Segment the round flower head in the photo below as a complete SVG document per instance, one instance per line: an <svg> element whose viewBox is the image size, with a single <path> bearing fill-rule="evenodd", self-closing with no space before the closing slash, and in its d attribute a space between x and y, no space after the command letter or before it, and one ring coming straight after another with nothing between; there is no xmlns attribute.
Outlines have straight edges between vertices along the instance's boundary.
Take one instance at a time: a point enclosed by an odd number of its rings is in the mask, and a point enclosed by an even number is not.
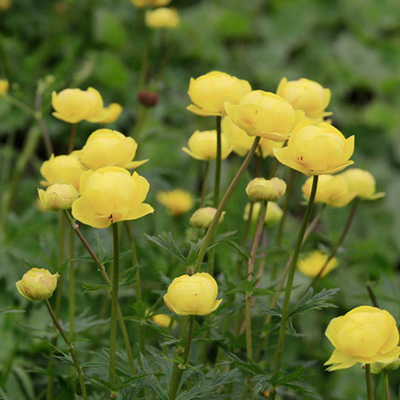
<svg viewBox="0 0 400 400"><path fill-rule="evenodd" d="M0 96L4 95L8 92L9 86L9 81L4 79L0 79Z"/></svg>
<svg viewBox="0 0 400 400"><path fill-rule="evenodd" d="M265 224L270 227L274 225L279 222L283 215L283 211L277 203L273 202L268 202L266 214L265 219ZM252 222L256 222L258 218L261 206L260 202L254 202L251 216ZM245 207L243 219L247 221L249 217L251 205L249 202Z"/></svg>
<svg viewBox="0 0 400 400"><path fill-rule="evenodd" d="M290 81L283 77L277 88L277 94L288 101L295 109L303 110L308 118L312 119L315 123L319 123L323 122L323 117L333 114L329 112L324 112L329 103L331 97L331 93L329 89L325 89L317 82L303 78L298 80Z"/></svg>
<svg viewBox="0 0 400 400"><path fill-rule="evenodd" d="M208 161L216 158L217 152L217 134L215 130L210 131L195 131L189 139L188 144L189 149L187 148L183 148L181 149L195 159L200 160ZM228 139L223 135L221 135L221 159L223 160L227 158L231 152L233 148Z"/></svg>
<svg viewBox="0 0 400 400"><path fill-rule="evenodd" d="M39 300L44 300L49 299L52 295L57 286L57 281L59 274L57 273L53 275L47 270L43 268L33 268L24 274L22 279L15 283L18 291L21 295L27 299L32 301Z"/></svg>
<svg viewBox="0 0 400 400"><path fill-rule="evenodd" d="M361 306L352 310L343 316L333 319L329 324L325 334L331 342L335 348L332 355L325 365L332 365L327 369L330 371L347 368L352 366L359 362L363 364L371 364L376 362L389 363L395 360L400 355L399 338L399 332L394 317L388 312L375 307L365 306Z"/></svg>
<svg viewBox="0 0 400 400"><path fill-rule="evenodd" d="M323 277L326 275L338 266L338 262L337 258L333 258L326 264L329 255L319 250L315 250L306 257L300 260L297 265L298 269L305 275L310 277L314 277L318 275L323 267L323 271L319 277Z"/></svg>
<svg viewBox="0 0 400 400"><path fill-rule="evenodd" d="M78 197L78 193L74 186L70 184L66 183L57 183L48 187L45 192L43 189L38 189L39 198L42 204L47 210L54 211L65 210L70 209L73 203Z"/></svg>
<svg viewBox="0 0 400 400"><path fill-rule="evenodd" d="M179 216L189 211L193 206L193 198L190 192L180 189L176 189L169 191L162 191L157 193L156 197L157 201L165 206L170 214L174 216Z"/></svg>
<svg viewBox="0 0 400 400"><path fill-rule="evenodd" d="M349 160L354 150L354 135L346 139L339 130L326 123L322 123L318 126L312 125L308 122L300 122L293 131L286 147L279 149L274 149L275 157L283 164L291 168L301 172L309 176L311 175L332 174L342 170L354 162Z"/></svg>
<svg viewBox="0 0 400 400"><path fill-rule="evenodd" d="M246 155L252 146L254 141L254 137L249 136L244 130L240 128L234 123L230 117L223 117L221 127L222 133L229 141L233 147L233 151L237 154L242 157ZM257 149L256 154L264 158L273 154L272 148L279 148L283 146L284 142L279 142L262 138L261 138Z"/></svg>
<svg viewBox="0 0 400 400"><path fill-rule="evenodd" d="M217 209L212 207L204 207L197 209L191 216L189 221L192 226L202 229L204 229L208 228L212 221L216 213ZM220 217L219 219L219 223L222 222L225 212L223 212Z"/></svg>
<svg viewBox="0 0 400 400"><path fill-rule="evenodd" d="M179 24L179 17L178 12L174 9L163 7L161 7L151 11L147 11L145 15L145 23L148 28L157 29L167 29L176 28Z"/></svg>
<svg viewBox="0 0 400 400"><path fill-rule="evenodd" d="M319 175L317 190L314 202L326 204L332 207L344 207L352 201L356 195L353 191L352 192L342 174L337 175ZM309 177L301 188L306 199L310 197L313 177Z"/></svg>
<svg viewBox="0 0 400 400"><path fill-rule="evenodd" d="M249 136L259 136L263 138L278 141L286 141L297 123L304 117L304 112L300 110L294 110L291 104L281 97L273 93L257 90L249 93L242 97L238 105L233 104L228 101L225 105L225 110L234 123L246 132Z"/></svg>
<svg viewBox="0 0 400 400"><path fill-rule="evenodd" d="M146 162L148 160L140 161L132 161L135 156L137 148L137 143L133 138L124 136L122 133L108 129L99 129L92 133L89 137L84 147L79 151L75 151L74 154L79 158L82 165L89 169L96 170L105 166L119 166L123 168L130 169L136 168Z"/></svg>
<svg viewBox="0 0 400 400"><path fill-rule="evenodd" d="M55 110L53 116L64 121L72 124L77 123L83 120L88 120L97 116L103 110L103 101L99 92L92 88L88 88L86 92L80 89L63 89L60 93L52 92L52 105Z"/></svg>
<svg viewBox="0 0 400 400"><path fill-rule="evenodd" d="M255 202L260 201L269 201L276 202L285 194L286 190L286 183L282 180L275 177L269 180L262 178L255 178L251 181L249 183L246 188L246 193L251 201Z"/></svg>
<svg viewBox="0 0 400 400"><path fill-rule="evenodd" d="M209 273L197 273L191 276L183 275L174 279L168 288L167 292L164 296L164 300L169 309L175 313L181 315L207 315L217 309L223 299L217 300L216 299L218 292L218 286L214 278Z"/></svg>
<svg viewBox="0 0 400 400"><path fill-rule="evenodd" d="M93 117L88 119L89 122L96 123L111 123L117 120L122 112L123 109L121 105L117 103L111 103L108 107L104 107L97 115Z"/></svg>
<svg viewBox="0 0 400 400"><path fill-rule="evenodd" d="M171 322L171 318L169 315L165 314L158 314L151 317L152 321L158 325L164 328L168 328Z"/></svg>
<svg viewBox="0 0 400 400"><path fill-rule="evenodd" d="M363 200L375 200L381 198L385 196L384 192L376 193L376 184L375 179L372 174L367 171L361 169L353 168L345 171L340 175L345 179L350 190L355 193L355 197L356 196Z"/></svg>
<svg viewBox="0 0 400 400"><path fill-rule="evenodd" d="M188 110L200 116L221 116L226 115L224 105L225 101L234 104L238 104L240 100L243 96L251 91L251 87L248 82L218 71L212 71L195 79L191 78L188 93L193 104L187 107Z"/></svg>
<svg viewBox="0 0 400 400"><path fill-rule="evenodd" d="M73 154L68 155L63 155L57 156L51 155L50 159L42 164L40 170L41 174L46 180L39 183L44 186L49 186L56 183L61 180L65 183L71 183L79 193L79 183L80 177L84 170L79 161Z"/></svg>
<svg viewBox="0 0 400 400"><path fill-rule="evenodd" d="M80 180L80 185L81 197L72 204L72 215L78 220L87 225L97 228L106 228L113 222L137 219L155 211L149 204L143 203L149 190L149 184L147 180L134 172L132 177L128 171L119 167L104 167L94 171L89 170L83 173Z"/></svg>

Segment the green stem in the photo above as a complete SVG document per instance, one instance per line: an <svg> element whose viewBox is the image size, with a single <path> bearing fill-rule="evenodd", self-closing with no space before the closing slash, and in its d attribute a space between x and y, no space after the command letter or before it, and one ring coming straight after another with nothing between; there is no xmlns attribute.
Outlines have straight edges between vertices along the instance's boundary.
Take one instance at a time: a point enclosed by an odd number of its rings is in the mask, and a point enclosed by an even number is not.
<svg viewBox="0 0 400 400"><path fill-rule="evenodd" d="M74 150L75 140L77 129L77 123L73 123L71 127L70 138L68 148L68 154L69 154Z"/></svg>
<svg viewBox="0 0 400 400"><path fill-rule="evenodd" d="M49 158L54 152L53 146L52 144L50 135L46 125L42 117L42 98L44 89L40 82L36 91L35 100L35 117L40 129L42 132L47 155Z"/></svg>
<svg viewBox="0 0 400 400"><path fill-rule="evenodd" d="M217 208L219 203L220 188L221 172L221 152L222 148L221 139L222 141L221 134L221 116L217 116L216 119L216 126L217 142L216 161L215 174L214 193L213 204L215 208Z"/></svg>
<svg viewBox="0 0 400 400"><path fill-rule="evenodd" d="M369 282L366 283L366 288L369 296L374 307L380 308L379 307L379 306L375 295L371 286Z"/></svg>
<svg viewBox="0 0 400 400"><path fill-rule="evenodd" d="M384 383L385 387L385 400L390 400L390 392L389 381L388 372L386 371L384 371L383 374Z"/></svg>
<svg viewBox="0 0 400 400"><path fill-rule="evenodd" d="M34 110L26 104L15 98L7 94L6 94L1 97L6 101L6 102L18 108L27 114L35 118L36 118L36 115Z"/></svg>
<svg viewBox="0 0 400 400"><path fill-rule="evenodd" d="M318 182L318 175L314 175L312 188L308 204L300 230L298 236L290 265L282 310L282 315L277 348L273 373L276 374L280 371L283 353L289 310L289 306L295 272L299 254L302 246L304 236L314 203Z"/></svg>
<svg viewBox="0 0 400 400"><path fill-rule="evenodd" d="M374 400L372 384L372 381L370 368L370 364L365 364L365 375L366 379L367 395L367 399L370 400Z"/></svg>
<svg viewBox="0 0 400 400"><path fill-rule="evenodd" d="M84 380L82 372L80 365L76 356L74 345L72 342L70 342L65 332L61 326L54 311L53 310L49 301L46 298L45 302L51 317L56 327L60 333L69 350L71 356L73 360L80 385L82 394L84 400L88 400L88 397Z"/></svg>
<svg viewBox="0 0 400 400"><path fill-rule="evenodd" d="M189 319L189 325L186 344L182 355L182 349L177 348L177 355L183 358L183 365L181 365L177 362L174 363L173 369L170 382L169 396L169 400L175 400L183 373L184 369L184 365L187 363L190 350L191 343L193 335L195 316L190 314ZM186 331L182 328L180 338L182 340ZM185 318L186 322L188 320ZM181 323L184 324L184 321Z"/></svg>
<svg viewBox="0 0 400 400"><path fill-rule="evenodd" d="M112 281L111 304L110 336L110 349L109 372L110 383L115 387L116 383L116 347L117 325L118 292L119 286L119 240L118 223L112 223L113 235L113 268Z"/></svg>
<svg viewBox="0 0 400 400"><path fill-rule="evenodd" d="M238 184L242 176L246 170L252 158L260 140L260 137L256 137L250 150L242 164L228 188L223 197L218 207L215 215L210 225L204 238L197 257L194 264L194 268L195 272L198 272L200 268L208 247L211 243L215 231L222 213L234 190Z"/></svg>
<svg viewBox="0 0 400 400"><path fill-rule="evenodd" d="M75 254L75 234L72 228L70 231L70 254L69 277L69 323L70 329L69 333L71 338L75 335L75 310L76 306L75 297L75 264L74 260Z"/></svg>
<svg viewBox="0 0 400 400"><path fill-rule="evenodd" d="M207 182L209 173L210 161L206 161L205 163L205 167L204 172L202 186L201 194L201 198L199 208L200 208L204 207L206 194L207 188Z"/></svg>

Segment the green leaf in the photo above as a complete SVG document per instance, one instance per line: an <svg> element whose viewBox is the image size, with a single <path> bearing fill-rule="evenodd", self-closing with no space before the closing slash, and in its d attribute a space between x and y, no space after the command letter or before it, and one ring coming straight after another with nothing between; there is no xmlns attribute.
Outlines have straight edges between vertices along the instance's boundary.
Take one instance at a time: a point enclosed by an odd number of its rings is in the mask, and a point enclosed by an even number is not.
<svg viewBox="0 0 400 400"><path fill-rule="evenodd" d="M152 236L145 234L144 234L147 239L162 248L170 252L171 253L182 262L186 265L188 265L188 261L186 257L183 255L175 241L172 236L171 232L167 233L169 234L163 233L157 236Z"/></svg>

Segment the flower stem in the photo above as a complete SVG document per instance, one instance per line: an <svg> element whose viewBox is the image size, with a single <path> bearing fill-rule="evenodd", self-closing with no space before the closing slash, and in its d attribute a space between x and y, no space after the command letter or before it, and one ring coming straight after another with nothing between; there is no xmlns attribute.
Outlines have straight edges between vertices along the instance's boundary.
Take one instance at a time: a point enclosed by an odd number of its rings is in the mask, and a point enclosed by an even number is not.
<svg viewBox="0 0 400 400"><path fill-rule="evenodd" d="M370 364L365 364L365 375L366 379L367 395L367 400L374 400L372 384L372 381L370 368Z"/></svg>
<svg viewBox="0 0 400 400"><path fill-rule="evenodd" d="M216 124L217 144L216 159L215 176L214 193L213 204L216 209L219 203L220 186L221 174L221 142L221 116L217 116L216 119Z"/></svg>
<svg viewBox="0 0 400 400"><path fill-rule="evenodd" d="M70 342L65 332L61 326L57 318L55 313L52 308L50 303L46 298L45 302L51 317L56 327L60 333L68 348L74 363L81 389L82 395L84 400L88 400L88 397L82 371L75 353L74 344Z"/></svg>
<svg viewBox="0 0 400 400"><path fill-rule="evenodd" d="M206 161L205 163L205 167L203 177L202 187L201 194L201 198L199 208L200 208L204 207L206 194L207 188L207 182L209 173L210 161Z"/></svg>
<svg viewBox="0 0 400 400"><path fill-rule="evenodd" d="M189 319L189 325L186 344L182 353L182 349L177 348L177 355L183 358L183 365L176 362L174 364L170 382L169 397L170 400L175 400L183 373L184 369L184 364L186 364L188 359L192 339L193 335L195 316L190 314ZM183 339L185 334L185 329L181 329L180 339ZM186 320L181 323L186 325L187 318L184 319Z"/></svg>
<svg viewBox="0 0 400 400"><path fill-rule="evenodd" d="M68 148L68 154L70 154L74 149L75 140L77 129L77 123L73 123L71 127L70 138Z"/></svg>
<svg viewBox="0 0 400 400"><path fill-rule="evenodd" d="M310 197L297 240L290 265L282 310L282 315L277 348L273 373L276 374L280 371L283 353L289 310L289 306L295 272L298 258L302 245L304 236L314 203L318 182L318 175L314 175Z"/></svg>
<svg viewBox="0 0 400 400"><path fill-rule="evenodd" d="M76 306L75 299L75 264L74 260L75 254L75 235L72 228L70 231L70 254L69 277L69 326L70 328L69 333L71 340L75 333L75 310Z"/></svg>
<svg viewBox="0 0 400 400"><path fill-rule="evenodd" d="M197 257L194 264L194 268L195 272L198 272L200 268L208 247L211 244L212 240L211 240L218 224L221 215L234 190L238 184L242 176L246 170L254 154L260 140L260 137L256 137L250 150L238 171L232 181L225 193L219 205L212 221L205 235Z"/></svg>

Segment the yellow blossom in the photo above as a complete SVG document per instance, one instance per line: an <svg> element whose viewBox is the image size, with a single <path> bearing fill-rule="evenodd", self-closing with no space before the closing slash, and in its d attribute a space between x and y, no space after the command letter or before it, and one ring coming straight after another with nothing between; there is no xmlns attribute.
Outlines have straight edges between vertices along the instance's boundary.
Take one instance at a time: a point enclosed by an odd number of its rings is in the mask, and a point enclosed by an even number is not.
<svg viewBox="0 0 400 400"><path fill-rule="evenodd" d="M152 321L158 325L164 328L168 328L170 324L171 320L171 318L169 315L165 314L158 314L151 317Z"/></svg>
<svg viewBox="0 0 400 400"><path fill-rule="evenodd" d="M277 94L285 99L296 109L303 110L307 118L310 118L315 123L323 123L323 117L333 114L329 112L325 112L326 107L328 106L331 96L330 90L322 87L319 83L308 79L302 78L298 80L288 81L287 78L282 78L277 89Z"/></svg>
<svg viewBox="0 0 400 400"><path fill-rule="evenodd" d="M262 178L255 178L251 181L249 183L246 188L246 193L251 201L255 202L262 201L269 201L276 202L285 194L286 190L286 183L282 180L275 177L269 180Z"/></svg>
<svg viewBox="0 0 400 400"><path fill-rule="evenodd" d="M161 191L157 193L156 197L158 202L166 207L169 213L174 216L179 216L189 211L193 206L193 197L190 192L180 189L176 189L169 191Z"/></svg>
<svg viewBox="0 0 400 400"><path fill-rule="evenodd" d="M103 101L99 92L92 88L88 88L86 92L80 89L65 89L58 93L54 92L52 94L52 105L55 110L53 116L64 121L72 124L77 123L83 120L88 120L97 116L103 110Z"/></svg>
<svg viewBox="0 0 400 400"><path fill-rule="evenodd" d="M57 286L57 281L59 274L52 274L47 270L43 268L31 268L28 272L24 274L22 279L15 283L18 291L21 295L27 299L32 301L39 300L44 300L49 299L52 295Z"/></svg>
<svg viewBox="0 0 400 400"><path fill-rule="evenodd" d="M188 154L195 159L200 160L208 161L216 158L217 152L217 134L215 130L207 131L200 131L196 130L191 136L188 141L188 148L182 148L183 151ZM233 148L229 141L225 136L221 134L221 159L223 160L227 158L231 152Z"/></svg>
<svg viewBox="0 0 400 400"><path fill-rule="evenodd" d="M375 179L371 173L361 169L353 168L345 171L341 174L346 181L349 188L358 197L363 200L375 200L381 198L385 196L384 192L376 193L376 183Z"/></svg>
<svg viewBox="0 0 400 400"><path fill-rule="evenodd" d="M80 187L81 197L72 204L72 214L78 221L96 228L106 228L113 222L137 219L155 211L149 204L143 203L149 190L149 184L147 180L134 172L132 176L128 171L122 168L110 166L101 168L95 171L90 170L83 173L80 180Z"/></svg>
<svg viewBox="0 0 400 400"><path fill-rule="evenodd" d="M75 151L74 155L78 157L81 163L85 168L95 170L105 166L119 166L126 169L131 169L136 168L146 162L148 160L138 161L132 161L135 156L137 148L137 143L133 138L127 137L121 133L110 129L98 129L90 135L84 147L79 151Z"/></svg>
<svg viewBox="0 0 400 400"><path fill-rule="evenodd" d="M4 79L0 79L0 96L4 95L8 92L9 86L9 81Z"/></svg>
<svg viewBox="0 0 400 400"><path fill-rule="evenodd" d="M279 222L283 215L283 211L277 203L273 202L268 202L266 214L265 219L265 224L270 227L274 225ZM254 202L251 216L252 222L256 222L258 218L261 206L261 202ZM243 218L247 222L250 213L251 203L249 203L245 206Z"/></svg>
<svg viewBox="0 0 400 400"><path fill-rule="evenodd" d="M332 258L326 265L329 255L319 250L315 250L299 261L297 265L298 269L305 275L310 277L314 277L318 275L323 267L324 267L323 271L319 277L323 277L326 275L338 266L338 261L336 257Z"/></svg>
<svg viewBox="0 0 400 400"><path fill-rule="evenodd" d="M225 101L234 104L238 104L240 100L243 96L251 91L251 86L247 81L239 79L235 77L219 71L212 71L195 79L191 78L188 93L193 104L189 105L187 109L196 114L202 116L222 116L226 115L224 105Z"/></svg>
<svg viewBox="0 0 400 400"><path fill-rule="evenodd" d="M112 103L107 107L103 107L99 113L95 116L93 117L88 119L89 122L96 123L111 123L117 120L122 112L123 110L122 106L120 104L116 103Z"/></svg>
<svg viewBox="0 0 400 400"><path fill-rule="evenodd" d="M212 207L204 207L197 209L192 215L189 221L191 225L201 229L205 229L208 228L212 221L216 213L217 209ZM225 212L223 212L220 217L219 219L219 223L222 222Z"/></svg>
<svg viewBox="0 0 400 400"><path fill-rule="evenodd" d="M343 207L350 203L354 199L356 195L350 188L342 174L337 175L320 175L319 177L315 199L315 202L326 204L332 207ZM302 187L303 194L307 199L310 197L313 178L309 177Z"/></svg>
<svg viewBox="0 0 400 400"><path fill-rule="evenodd" d="M0 10L6 10L10 8L11 6L11 0L0 0Z"/></svg>
<svg viewBox="0 0 400 400"><path fill-rule="evenodd" d="M147 11L145 15L145 23L148 28L157 29L167 28L171 29L172 28L176 28L179 24L179 17L178 12L174 9L163 7L161 7L154 10Z"/></svg>
<svg viewBox="0 0 400 400"><path fill-rule="evenodd" d="M274 149L275 157L283 164L291 168L301 172L309 176L311 175L332 174L342 170L354 162L349 160L354 150L354 135L346 139L340 131L331 125L326 123L322 123L318 126L312 125L307 122L300 122L293 131L286 147L279 149Z"/></svg>
<svg viewBox="0 0 400 400"><path fill-rule="evenodd" d="M48 187L45 191L39 188L38 191L39 197L42 204L46 209L52 211L56 211L70 209L73 203L78 197L78 192L72 184L66 183L62 183L60 180L60 183L56 183Z"/></svg>
<svg viewBox="0 0 400 400"><path fill-rule="evenodd" d="M222 301L222 299L216 300L218 293L218 286L214 278L209 273L197 273L191 276L183 275L174 279L168 288L167 292L164 296L164 300L169 309L175 313L181 315L207 315L216 310Z"/></svg>
<svg viewBox="0 0 400 400"><path fill-rule="evenodd" d="M331 342L335 348L332 355L325 365L332 365L327 369L330 371L348 368L358 363L367 364L371 364L376 362L389 363L395 360L400 355L399 338L399 333L396 322L392 315L388 312L375 307L365 306L361 306L355 308L343 316L333 319L329 324L325 334Z"/></svg>
<svg viewBox="0 0 400 400"><path fill-rule="evenodd" d="M49 186L56 183L61 180L65 183L71 183L79 193L79 183L80 177L84 170L81 165L78 159L72 154L70 155L63 155L57 156L51 155L50 159L42 164L40 171L42 175L46 180L39 183L44 186Z"/></svg>

